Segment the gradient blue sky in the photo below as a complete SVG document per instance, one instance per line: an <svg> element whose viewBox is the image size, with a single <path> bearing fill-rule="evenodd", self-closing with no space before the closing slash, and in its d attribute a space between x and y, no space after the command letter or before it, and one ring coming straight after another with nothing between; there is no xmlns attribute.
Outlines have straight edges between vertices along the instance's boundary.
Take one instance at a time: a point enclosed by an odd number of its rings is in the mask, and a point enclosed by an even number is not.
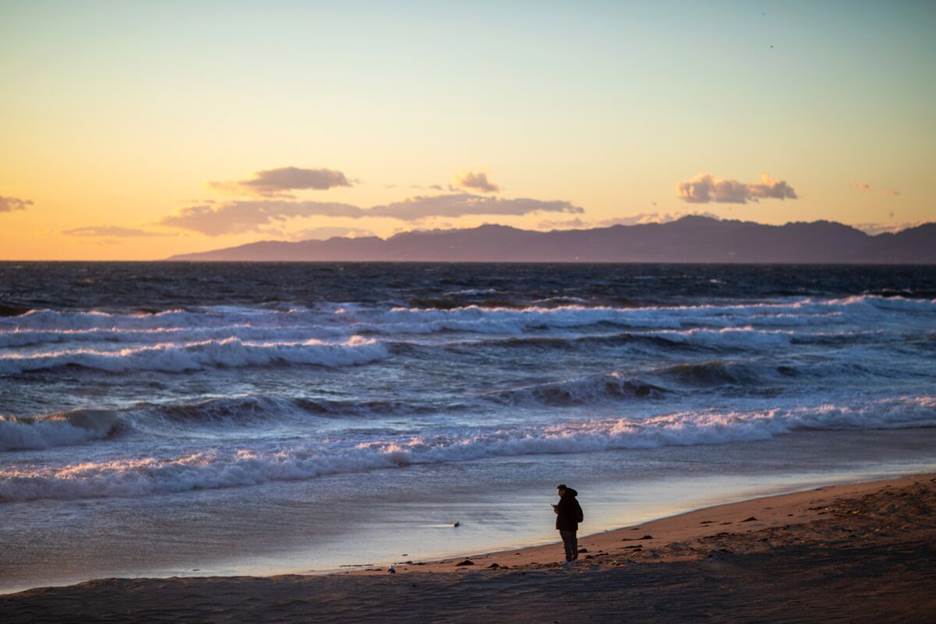
<svg viewBox="0 0 936 624"><path fill-rule="evenodd" d="M0 258L152 258L266 238L298 238L338 233L386 235L411 228L468 226L491 221L538 229L663 219L693 211L771 223L826 218L875 228L936 219L931 190L936 131L936 2L482 2L330 3L306 2L61 2L0 0L0 137ZM795 189L797 198L686 202L676 187L704 173L749 188L767 174ZM324 190L284 189L292 198L258 197L233 183L282 166L343 172L350 184ZM418 216L390 207L390 217L365 212L373 206L395 206L414 196L429 197ZM484 172L499 189L490 193L458 183L465 172ZM364 209L350 216L326 216L320 203L338 203ZM455 195L471 194L454 213L450 207Z"/></svg>

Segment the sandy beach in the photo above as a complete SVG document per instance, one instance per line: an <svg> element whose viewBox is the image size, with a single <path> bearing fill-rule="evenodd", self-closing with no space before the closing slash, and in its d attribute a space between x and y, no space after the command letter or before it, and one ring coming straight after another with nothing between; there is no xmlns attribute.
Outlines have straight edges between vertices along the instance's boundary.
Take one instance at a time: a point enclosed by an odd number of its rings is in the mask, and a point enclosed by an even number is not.
<svg viewBox="0 0 936 624"><path fill-rule="evenodd" d="M711 507L676 516L580 538L581 558L573 570L560 569L561 548L559 544L430 562L399 564L396 575L374 568L317 576L229 577L149 579L102 579L65 587L35 589L0 597L0 618L5 622L282 622L305 621L404 622L601 622L605 621L936 622L936 474L926 474L874 482L839 485Z"/></svg>

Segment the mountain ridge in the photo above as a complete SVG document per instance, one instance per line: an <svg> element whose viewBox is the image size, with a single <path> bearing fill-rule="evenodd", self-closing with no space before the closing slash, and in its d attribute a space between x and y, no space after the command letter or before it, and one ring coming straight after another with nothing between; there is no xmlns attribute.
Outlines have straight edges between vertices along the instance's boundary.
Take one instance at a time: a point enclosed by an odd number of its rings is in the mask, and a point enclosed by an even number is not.
<svg viewBox="0 0 936 624"><path fill-rule="evenodd" d="M936 264L936 223L927 223L896 232L871 235L851 226L828 220L790 222L783 225L770 225L738 220L721 220L703 216L692 215L670 222L610 226L597 228L541 231L527 230L496 224L485 224L474 228L439 230L415 230L396 234L388 238L368 237L297 241L257 241L233 247L172 256L168 261L307 261L460 262L649 262L676 263L733 263Z"/></svg>

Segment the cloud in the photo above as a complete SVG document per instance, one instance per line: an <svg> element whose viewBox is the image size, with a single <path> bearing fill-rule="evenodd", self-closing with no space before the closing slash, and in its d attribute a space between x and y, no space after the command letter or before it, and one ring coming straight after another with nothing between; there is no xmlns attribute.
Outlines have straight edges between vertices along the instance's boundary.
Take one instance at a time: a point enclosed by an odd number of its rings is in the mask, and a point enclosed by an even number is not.
<svg viewBox="0 0 936 624"><path fill-rule="evenodd" d="M632 215L607 219L601 221L596 224L596 227L607 227L617 225L634 225L650 223L663 223L675 220L681 216L669 213L649 212L645 212Z"/></svg>
<svg viewBox="0 0 936 624"><path fill-rule="evenodd" d="M340 217L356 219L373 217L415 221L432 217L457 217L469 215L522 215L535 212L582 213L583 209L565 201L546 201L524 198L508 199L461 193L455 194L416 197L367 209L348 204L330 202L275 200L241 200L218 204L205 203L184 208L176 215L167 216L160 221L162 225L197 231L210 236L255 231L265 226L293 218L315 216Z"/></svg>
<svg viewBox="0 0 936 624"><path fill-rule="evenodd" d="M592 227L608 227L616 225L623 225L628 226L635 225L668 223L689 216L703 217L717 220L721 220L720 216L708 211L692 211L688 212L647 212L621 217L612 218L599 221Z"/></svg>
<svg viewBox="0 0 936 624"><path fill-rule="evenodd" d="M485 172L468 172L461 176L456 178L457 185L463 188L472 189L486 193L497 192L501 189L499 186L489 181Z"/></svg>
<svg viewBox="0 0 936 624"><path fill-rule="evenodd" d="M320 216L360 218L361 209L353 205L329 202L271 200L240 200L214 205L204 204L183 208L178 214L165 217L159 222L163 225L196 231L210 236L255 231L262 226L296 217Z"/></svg>
<svg viewBox="0 0 936 624"><path fill-rule="evenodd" d="M523 215L535 212L550 212L578 214L583 213L583 209L565 201L547 201L525 198L516 198L512 199L481 196L465 193L414 197L398 202L376 206L364 212L364 216L377 216L408 220L417 220L429 217L457 217L469 215Z"/></svg>
<svg viewBox="0 0 936 624"><path fill-rule="evenodd" d="M586 229L603 228L618 225L623 225L627 226L649 224L660 224L675 221L687 216L700 216L718 220L722 218L710 212L700 212L695 211L678 213L666 212L647 212L631 215L591 221L585 221L579 218L575 218L567 220L545 220L539 222L538 229Z"/></svg>
<svg viewBox="0 0 936 624"><path fill-rule="evenodd" d="M368 230L363 229L337 226L324 226L322 227L310 228L302 230L291 235L292 240L323 240L335 237L355 238L375 236Z"/></svg>
<svg viewBox="0 0 936 624"><path fill-rule="evenodd" d="M279 168L259 171L255 173L252 179L230 182L211 182L212 187L220 190L232 192L245 192L268 197L288 195L287 191L308 189L323 190L342 186L347 187L352 185L343 172L327 169L308 169L293 167Z"/></svg>
<svg viewBox="0 0 936 624"><path fill-rule="evenodd" d="M537 229L544 230L556 230L579 229L593 227L592 225L580 218L576 217L575 218L562 220L546 220L540 221L537 225Z"/></svg>
<svg viewBox="0 0 936 624"><path fill-rule="evenodd" d="M24 210L28 207L33 205L33 201L9 196L0 196L0 213L20 210Z"/></svg>
<svg viewBox="0 0 936 624"><path fill-rule="evenodd" d="M923 222L884 223L869 222L871 223L865 223L855 224L852 226L872 236L884 233L895 233L904 230L913 228L923 224Z"/></svg>
<svg viewBox="0 0 936 624"><path fill-rule="evenodd" d="M763 175L761 183L750 184L728 179L718 179L709 174L702 174L690 180L682 182L677 185L677 193L680 199L689 203L707 203L711 202L743 204L769 198L780 199L798 199L794 189L784 181L773 180L769 176Z"/></svg>
<svg viewBox="0 0 936 624"><path fill-rule="evenodd" d="M173 234L149 231L136 228L128 228L117 226L88 226L65 230L61 233L71 236L88 237L111 237L120 238L143 237L157 237L172 236Z"/></svg>

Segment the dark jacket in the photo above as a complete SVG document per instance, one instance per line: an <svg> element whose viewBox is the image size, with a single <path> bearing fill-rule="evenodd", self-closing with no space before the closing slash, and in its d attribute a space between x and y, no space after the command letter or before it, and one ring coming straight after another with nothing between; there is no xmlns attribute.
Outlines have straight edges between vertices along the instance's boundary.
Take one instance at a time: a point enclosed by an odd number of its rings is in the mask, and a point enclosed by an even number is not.
<svg viewBox="0 0 936 624"><path fill-rule="evenodd" d="M583 521L583 513L581 507L576 499L577 491L573 489L567 489L565 495L561 497L559 502L555 507L557 516L556 519L556 529L577 531L579 522Z"/></svg>

